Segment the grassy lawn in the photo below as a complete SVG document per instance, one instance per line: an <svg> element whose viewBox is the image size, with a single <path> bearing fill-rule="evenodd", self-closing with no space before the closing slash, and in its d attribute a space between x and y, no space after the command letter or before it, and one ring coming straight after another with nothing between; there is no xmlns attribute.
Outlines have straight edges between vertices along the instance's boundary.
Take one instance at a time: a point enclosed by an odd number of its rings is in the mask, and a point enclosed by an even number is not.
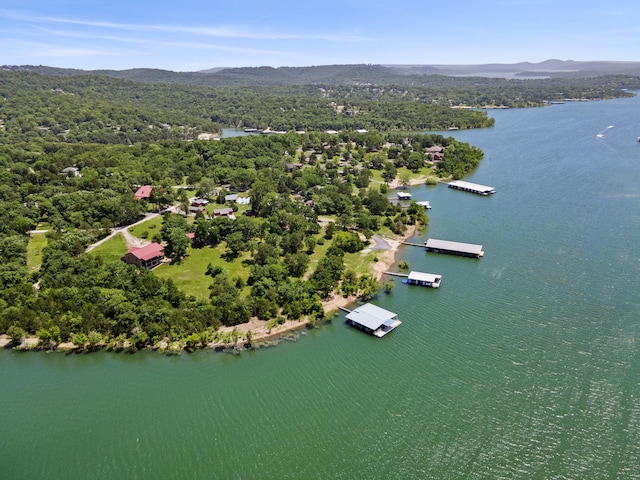
<svg viewBox="0 0 640 480"><path fill-rule="evenodd" d="M314 253L310 257L310 263L304 278L308 279L312 272L316 270L318 263L321 258L325 256L326 252L331 245L333 240L328 240L323 238L324 234L324 228L319 235L315 235L314 237L316 241L322 237L324 240L324 245L316 244L314 249Z"/></svg>
<svg viewBox="0 0 640 480"><path fill-rule="evenodd" d="M352 253L345 253L344 259L345 267L345 271L349 270L353 271L359 275L368 274L372 273L371 267L375 262L375 258L380 255L380 252L372 251L364 255L360 252Z"/></svg>
<svg viewBox="0 0 640 480"><path fill-rule="evenodd" d="M371 175L372 173L371 179L375 181L375 182L384 183L386 183L385 182L382 176L383 170L371 170Z"/></svg>
<svg viewBox="0 0 640 480"><path fill-rule="evenodd" d="M229 263L222 256L226 249L224 242L216 248L207 247L199 249L189 248L185 259L180 264L164 264L153 270L154 274L162 278L171 278L179 289L188 294L193 294L196 298L209 299L209 287L212 278L205 275L208 264L221 266L231 278L241 277L246 280L249 275L249 266L243 265L243 260L249 258L249 253L245 252L238 258Z"/></svg>
<svg viewBox="0 0 640 480"><path fill-rule="evenodd" d="M90 253L102 258L106 262L119 261L123 255L127 252L127 248L125 240L122 234L118 234L93 249Z"/></svg>
<svg viewBox="0 0 640 480"><path fill-rule="evenodd" d="M40 233L36 234L32 234L30 237L27 249L27 266L30 271L39 270L42 262L42 251L47 245L48 241L45 233Z"/></svg>
<svg viewBox="0 0 640 480"><path fill-rule="evenodd" d="M158 216L144 222L136 226L129 229L129 232L133 235L139 238L144 238L144 232L147 232L149 241L157 233L159 233L163 222L163 216Z"/></svg>

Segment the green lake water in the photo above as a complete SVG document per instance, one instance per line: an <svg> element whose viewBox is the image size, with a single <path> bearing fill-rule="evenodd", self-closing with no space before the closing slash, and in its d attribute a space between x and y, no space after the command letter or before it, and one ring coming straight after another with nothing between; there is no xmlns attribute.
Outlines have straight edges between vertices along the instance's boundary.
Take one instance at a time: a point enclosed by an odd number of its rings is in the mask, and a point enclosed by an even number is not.
<svg viewBox="0 0 640 480"><path fill-rule="evenodd" d="M429 237L484 245L485 257L470 259L425 253L420 247L404 247L400 256L415 270L443 275L439 290L408 286L396 279L392 293L373 302L398 313L404 324L381 340L346 326L342 314L320 330L301 331L297 341L284 341L276 347L234 355L206 351L169 357L153 353L107 353L81 354L0 352L0 479L462 479L625 479L640 478L640 142L640 97L600 102L578 102L535 109L495 111L496 125L491 129L450 133L483 149L486 155L477 171L465 180L496 187L496 195L483 197L438 186L412 188L414 199L431 201L430 226L414 240L420 242Z"/></svg>

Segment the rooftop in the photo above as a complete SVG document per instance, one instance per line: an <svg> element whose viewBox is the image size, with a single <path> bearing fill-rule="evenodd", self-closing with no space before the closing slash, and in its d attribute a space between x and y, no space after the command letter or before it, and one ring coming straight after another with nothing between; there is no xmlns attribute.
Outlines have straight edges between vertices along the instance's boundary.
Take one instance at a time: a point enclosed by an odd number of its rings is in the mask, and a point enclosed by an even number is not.
<svg viewBox="0 0 640 480"><path fill-rule="evenodd" d="M152 188L150 185L144 185L146 186L141 186L134 194L135 198L139 199L148 198L151 196Z"/></svg>
<svg viewBox="0 0 640 480"><path fill-rule="evenodd" d="M376 330L385 324L392 325L396 319L397 314L372 304L368 303L353 310L353 311L346 315L346 318L367 328L372 330Z"/></svg>
<svg viewBox="0 0 640 480"><path fill-rule="evenodd" d="M411 271L408 276L408 280L418 281L419 282L437 283L441 280L441 275L419 272L415 271Z"/></svg>
<svg viewBox="0 0 640 480"><path fill-rule="evenodd" d="M479 256L483 256L484 253L482 245L480 245L465 243L434 239L429 238L425 243L427 250L433 249L434 250L441 250L455 252L459 252Z"/></svg>
<svg viewBox="0 0 640 480"><path fill-rule="evenodd" d="M135 256L135 257L145 261L163 255L164 247L156 242L150 244L143 247L133 247L129 249L127 253L130 253Z"/></svg>

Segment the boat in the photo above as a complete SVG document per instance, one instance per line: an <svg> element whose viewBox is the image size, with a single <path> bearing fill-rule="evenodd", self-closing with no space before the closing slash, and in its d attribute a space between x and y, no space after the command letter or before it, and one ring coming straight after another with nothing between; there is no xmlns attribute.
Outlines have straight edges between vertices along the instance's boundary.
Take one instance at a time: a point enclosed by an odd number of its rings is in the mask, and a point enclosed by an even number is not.
<svg viewBox="0 0 640 480"><path fill-rule="evenodd" d="M426 209L431 209L432 207L429 201L420 201L416 202L417 205L422 206Z"/></svg>

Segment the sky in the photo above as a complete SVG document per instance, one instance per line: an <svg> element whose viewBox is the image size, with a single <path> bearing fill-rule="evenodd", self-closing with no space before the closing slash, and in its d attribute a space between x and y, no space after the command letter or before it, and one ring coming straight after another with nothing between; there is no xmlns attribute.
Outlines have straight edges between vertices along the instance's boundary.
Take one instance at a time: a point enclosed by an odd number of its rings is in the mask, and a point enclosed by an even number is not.
<svg viewBox="0 0 640 480"><path fill-rule="evenodd" d="M576 60L640 61L640 10L632 0L407 0L306 0L226 0L176 0L172 1L124 0L1 0L0 5L0 65L40 65L91 70L102 69L156 68L177 71L197 71L216 67L301 66L345 64L428 64L432 65L537 62L549 59Z"/></svg>

